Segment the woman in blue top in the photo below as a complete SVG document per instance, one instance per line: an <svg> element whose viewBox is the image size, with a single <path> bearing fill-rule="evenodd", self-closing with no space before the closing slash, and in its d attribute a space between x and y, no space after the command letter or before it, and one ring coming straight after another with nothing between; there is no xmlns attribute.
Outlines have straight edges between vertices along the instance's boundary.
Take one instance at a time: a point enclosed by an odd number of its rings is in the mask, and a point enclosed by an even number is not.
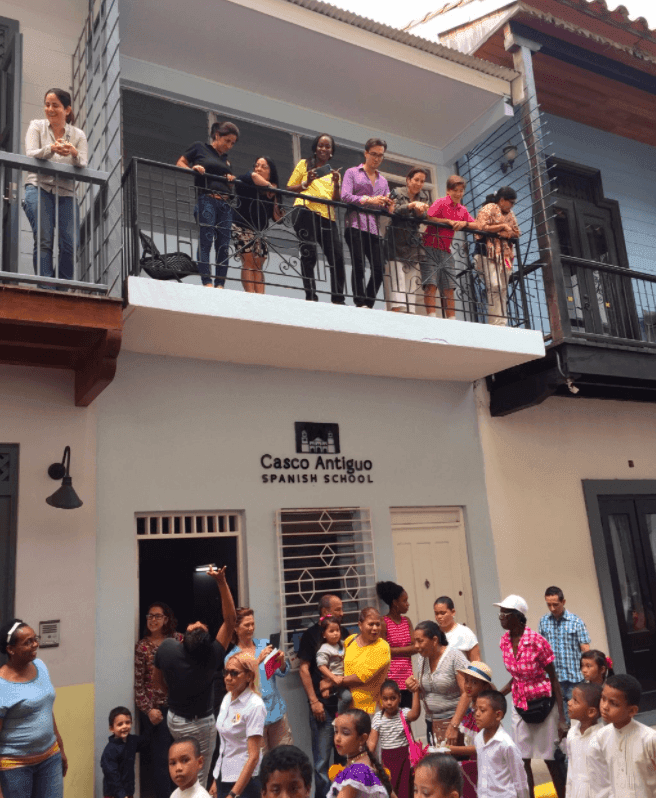
<svg viewBox="0 0 656 798"><path fill-rule="evenodd" d="M237 646L230 650L231 657L243 651L259 661L260 693L267 710L262 743L264 753L280 745L293 745L293 740L286 713L286 705L276 685L277 677L285 677L289 669L283 653L279 652L280 669L268 680L263 660L274 650L268 640L254 638L255 625L253 609L247 608L237 608L237 621L233 638Z"/></svg>
<svg viewBox="0 0 656 798"><path fill-rule="evenodd" d="M19 619L14 619L0 628L0 651L8 656L8 662L0 668L0 785L4 798L63 798L63 776L68 768L62 741L56 726L53 711L55 691L44 663L36 658L39 640L33 629Z"/></svg>

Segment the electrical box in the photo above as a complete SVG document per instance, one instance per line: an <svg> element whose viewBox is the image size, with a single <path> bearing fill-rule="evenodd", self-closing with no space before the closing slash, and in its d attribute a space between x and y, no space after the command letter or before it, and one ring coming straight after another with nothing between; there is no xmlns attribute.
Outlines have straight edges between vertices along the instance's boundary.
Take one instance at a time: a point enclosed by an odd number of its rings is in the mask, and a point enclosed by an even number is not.
<svg viewBox="0 0 656 798"><path fill-rule="evenodd" d="M60 642L60 620L51 620L47 621L39 621L39 627L40 647L42 648L59 646Z"/></svg>

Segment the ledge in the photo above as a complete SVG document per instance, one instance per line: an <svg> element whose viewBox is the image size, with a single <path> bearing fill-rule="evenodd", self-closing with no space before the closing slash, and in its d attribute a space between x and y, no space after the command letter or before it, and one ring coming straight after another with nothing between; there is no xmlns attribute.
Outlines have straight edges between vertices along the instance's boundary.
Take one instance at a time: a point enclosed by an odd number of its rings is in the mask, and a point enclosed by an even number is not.
<svg viewBox="0 0 656 798"><path fill-rule="evenodd" d="M357 308L269 295L264 296L130 276L127 286L128 305L125 311L123 349L149 354L294 369L414 379L472 382L496 372L545 356L544 342L540 332Z"/></svg>
<svg viewBox="0 0 656 798"><path fill-rule="evenodd" d="M88 406L110 383L115 375L117 359L121 346L122 318L122 303L120 299L69 293L60 291L0 285L0 363L14 365L67 369L75 372L75 406Z"/></svg>

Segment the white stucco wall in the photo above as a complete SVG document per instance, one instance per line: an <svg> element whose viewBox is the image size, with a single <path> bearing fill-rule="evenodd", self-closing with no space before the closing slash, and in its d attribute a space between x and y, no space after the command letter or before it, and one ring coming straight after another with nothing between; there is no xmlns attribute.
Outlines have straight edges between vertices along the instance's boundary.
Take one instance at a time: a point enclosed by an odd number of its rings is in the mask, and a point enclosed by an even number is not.
<svg viewBox="0 0 656 798"><path fill-rule="evenodd" d="M0 365L0 442L19 444L19 485L15 613L37 629L39 621L61 619L61 645L57 648L43 649L40 655L47 664L55 687L94 682L93 642L95 635L95 448L96 426L94 409L74 407L73 372ZM85 504L76 510L60 510L47 505L45 499L61 485L47 475L49 464L61 461L65 445L71 446L71 473L74 488Z"/></svg>
<svg viewBox="0 0 656 798"><path fill-rule="evenodd" d="M362 506L371 508L378 578L394 577L389 507L459 505L464 506L478 629L485 655L494 668L502 668L498 654L499 627L491 602L499 599L472 389L466 384L417 382L242 366L126 353L121 355L117 377L97 401L99 443L97 573L98 628L97 647L97 747L106 735L104 717L106 705L132 701L132 656L137 618L137 546L134 513L141 511L243 509L247 533L246 565L250 592L245 598L256 611L258 627L263 631L280 628L274 514L279 508ZM373 460L372 485L266 485L261 482L260 456L264 453L294 455L294 421L327 421L339 423L343 454ZM297 742L308 748L307 706L296 674L282 682Z"/></svg>
<svg viewBox="0 0 656 798"><path fill-rule="evenodd" d="M521 594L529 604L528 622L534 629L546 609L543 592L547 586L557 585L565 592L568 609L582 617L588 626L593 646L608 652L608 643L581 480L642 480L656 478L656 406L651 404L554 397L537 406L503 418L490 418L486 390L480 385L477 390L481 439L484 453L486 481L496 549L501 594Z"/></svg>

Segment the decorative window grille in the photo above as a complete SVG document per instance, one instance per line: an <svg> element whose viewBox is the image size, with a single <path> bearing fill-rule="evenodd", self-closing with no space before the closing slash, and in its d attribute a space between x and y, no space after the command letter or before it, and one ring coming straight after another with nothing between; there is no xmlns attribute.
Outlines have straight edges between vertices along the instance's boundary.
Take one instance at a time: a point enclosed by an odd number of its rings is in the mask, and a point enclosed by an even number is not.
<svg viewBox="0 0 656 798"><path fill-rule="evenodd" d="M233 535L241 535L241 515L237 513L220 512L206 513L163 513L136 513L137 536L141 538L169 536L174 537L219 535L224 534Z"/></svg>
<svg viewBox="0 0 656 798"><path fill-rule="evenodd" d="M301 633L317 619L319 598L326 593L335 593L342 598L344 606L344 624L355 629L360 610L367 605L375 604L375 566L370 511L366 508L316 508L312 509L285 509L277 512L277 528L282 636L281 640L291 655Z"/></svg>

